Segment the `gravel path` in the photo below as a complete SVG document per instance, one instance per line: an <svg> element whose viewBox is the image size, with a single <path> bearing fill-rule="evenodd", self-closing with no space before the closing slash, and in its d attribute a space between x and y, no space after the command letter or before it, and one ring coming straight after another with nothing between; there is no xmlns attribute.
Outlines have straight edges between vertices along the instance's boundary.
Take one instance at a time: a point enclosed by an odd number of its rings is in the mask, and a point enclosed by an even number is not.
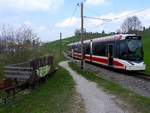
<svg viewBox="0 0 150 113"><path fill-rule="evenodd" d="M119 106L121 105L116 104L116 103L112 95L106 94L104 91L97 87L96 83L92 82L89 81L80 75L75 72L75 71L70 68L67 61L63 61L65 62L61 62L59 65L66 69L70 74L73 78L76 83L76 88L77 92L81 95L81 98L83 98L83 101L85 105L86 113L127 113L127 111L125 111L120 107Z"/></svg>

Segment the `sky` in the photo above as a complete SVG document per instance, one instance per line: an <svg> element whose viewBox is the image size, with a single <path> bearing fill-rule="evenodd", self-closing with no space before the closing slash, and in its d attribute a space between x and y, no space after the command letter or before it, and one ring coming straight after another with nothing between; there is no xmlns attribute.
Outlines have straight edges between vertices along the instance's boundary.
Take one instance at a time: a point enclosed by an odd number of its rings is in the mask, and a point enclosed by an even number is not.
<svg viewBox="0 0 150 113"><path fill-rule="evenodd" d="M120 27L123 22L127 17L137 15L141 22L142 22L143 26L148 27L150 26L150 0L0 0L0 26L5 25L10 25L17 28L23 25L27 26L33 29L33 31L39 34L41 41L46 42L47 42L59 39L59 33L62 32L63 36L63 38L71 36L73 36L76 29L80 29L80 6L76 4L83 2L84 4L84 16L90 17L94 17L107 19L111 19L113 21L108 22L96 19L90 19L84 18L84 28L86 28L86 31L91 32L102 32L103 29L107 32L114 32L118 29L120 29Z"/></svg>

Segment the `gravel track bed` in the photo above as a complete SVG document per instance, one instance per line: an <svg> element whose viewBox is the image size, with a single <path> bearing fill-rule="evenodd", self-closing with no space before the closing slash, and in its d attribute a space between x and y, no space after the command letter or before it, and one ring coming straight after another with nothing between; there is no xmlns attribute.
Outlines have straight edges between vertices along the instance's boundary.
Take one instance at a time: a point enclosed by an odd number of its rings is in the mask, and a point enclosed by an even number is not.
<svg viewBox="0 0 150 113"><path fill-rule="evenodd" d="M143 96L150 97L150 82L139 78L137 78L133 76L129 76L125 74L121 73L118 73L107 69L101 68L103 67L93 65L93 64L86 63L85 62L84 67L85 70L97 73L97 75L103 77L105 79L110 80L116 83L121 85L121 86L130 90L138 94Z"/></svg>
<svg viewBox="0 0 150 113"><path fill-rule="evenodd" d="M84 65L84 69L87 71L94 72L99 76L105 79L109 80L122 86L123 87L128 89L136 93L137 94L142 95L140 96L150 97L150 82L143 79L137 78L133 76L129 76L125 74L121 73L119 73L103 68L99 66L98 66L88 63L85 62ZM77 60L75 60L71 58L64 54L66 58L73 61L74 62L76 62L79 66L80 64L81 63Z"/></svg>

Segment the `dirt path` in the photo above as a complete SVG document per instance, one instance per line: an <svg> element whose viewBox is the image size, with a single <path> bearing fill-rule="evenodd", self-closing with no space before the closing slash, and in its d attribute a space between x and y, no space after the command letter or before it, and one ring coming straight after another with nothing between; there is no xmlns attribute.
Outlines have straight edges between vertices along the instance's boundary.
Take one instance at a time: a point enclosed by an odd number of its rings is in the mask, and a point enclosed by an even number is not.
<svg viewBox="0 0 150 113"><path fill-rule="evenodd" d="M70 68L67 61L63 61L65 62L61 62L59 65L66 69L70 74L73 78L76 83L76 89L79 94L80 94L83 99L85 105L86 113L127 113L127 111L123 111L114 101L112 98L112 96L105 93L104 91L97 87L96 83L88 81L88 80L78 74L73 70Z"/></svg>

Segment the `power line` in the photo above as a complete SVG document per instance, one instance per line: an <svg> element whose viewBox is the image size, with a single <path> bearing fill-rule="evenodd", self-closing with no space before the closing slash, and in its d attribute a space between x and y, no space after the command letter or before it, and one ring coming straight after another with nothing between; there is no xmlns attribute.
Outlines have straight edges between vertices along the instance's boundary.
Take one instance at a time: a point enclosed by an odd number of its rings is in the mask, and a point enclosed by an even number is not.
<svg viewBox="0 0 150 113"><path fill-rule="evenodd" d="M93 19L102 20L108 22L112 21L112 19L108 19L96 17L92 17L84 16L84 18Z"/></svg>
<svg viewBox="0 0 150 113"><path fill-rule="evenodd" d="M124 17L128 17L132 15L135 15L144 11L145 10L147 9L145 8L140 10L132 12L131 13L117 18L113 18L112 20L116 20L120 19Z"/></svg>
<svg viewBox="0 0 150 113"><path fill-rule="evenodd" d="M92 19L101 20L107 22L109 22L121 19L121 18L126 17L137 14L138 13L140 13L144 11L145 10L147 10L145 9L147 8L136 11L126 15L120 17L112 18L106 18L92 17L84 16L84 18Z"/></svg>
<svg viewBox="0 0 150 113"><path fill-rule="evenodd" d="M69 21L69 25L71 23L74 16L76 12L78 7L79 7L79 3L78 2L75 6L75 7L71 16L70 20Z"/></svg>

